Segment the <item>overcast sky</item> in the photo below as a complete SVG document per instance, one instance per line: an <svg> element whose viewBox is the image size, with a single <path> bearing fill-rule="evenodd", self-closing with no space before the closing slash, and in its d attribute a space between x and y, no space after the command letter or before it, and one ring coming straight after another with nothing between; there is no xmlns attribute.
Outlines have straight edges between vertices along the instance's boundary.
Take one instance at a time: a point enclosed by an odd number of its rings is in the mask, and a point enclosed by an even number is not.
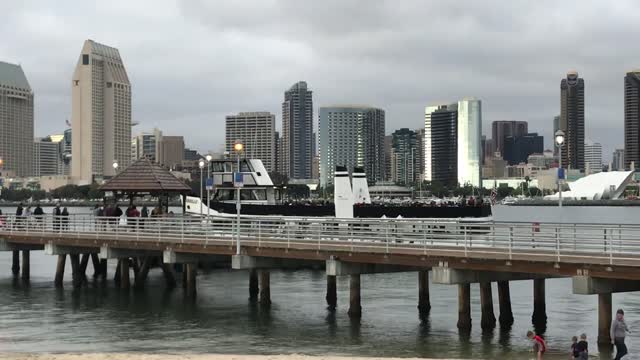
<svg viewBox="0 0 640 360"><path fill-rule="evenodd" d="M529 120L529 130L543 133L549 147L553 116L559 113L559 82L569 69L577 70L586 83L586 136L603 144L606 159L614 148L623 146L623 77L628 70L640 67L638 5L633 1L378 1L370 0L276 1L144 0L74 1L3 1L0 5L0 60L21 63L35 93L36 136L62 132L71 109L71 76L85 38L119 48L133 86L133 120L139 122L134 134L158 126L168 135L184 135L187 146L203 150L219 150L224 140L224 114L246 111L272 111L280 128L283 91L299 80L306 80L314 93L314 108L335 103L363 103L385 108L387 133L401 127L423 127L425 105L473 96L483 100L483 133L490 134L491 120Z"/></svg>

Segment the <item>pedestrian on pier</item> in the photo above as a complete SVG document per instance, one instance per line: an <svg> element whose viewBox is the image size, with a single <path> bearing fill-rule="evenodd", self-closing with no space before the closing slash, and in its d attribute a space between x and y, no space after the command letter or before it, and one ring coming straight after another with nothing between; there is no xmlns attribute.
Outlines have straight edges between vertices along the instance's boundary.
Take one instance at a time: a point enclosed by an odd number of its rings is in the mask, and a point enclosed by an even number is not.
<svg viewBox="0 0 640 360"><path fill-rule="evenodd" d="M532 350L536 355L536 359L538 360L542 360L543 356L546 351L546 343L544 339L540 336L536 334L532 331L528 331L527 333L527 337L533 344Z"/></svg>
<svg viewBox="0 0 640 360"><path fill-rule="evenodd" d="M62 218L62 229L65 230L69 231L69 213L67 207L64 207L61 214Z"/></svg>
<svg viewBox="0 0 640 360"><path fill-rule="evenodd" d="M61 214L60 203L56 203L56 205L53 211L53 227L55 231L59 231L60 229L60 225L61 217L60 219Z"/></svg>
<svg viewBox="0 0 640 360"><path fill-rule="evenodd" d="M611 339L616 348L616 355L614 359L618 360L625 356L628 352L627 348L625 344L625 338L627 333L630 332L628 328L624 319L624 312L622 309L618 309L616 313L616 318L612 322L610 332Z"/></svg>
<svg viewBox="0 0 640 360"><path fill-rule="evenodd" d="M24 209L23 208L23 203L20 203L17 208L16 211L15 227L18 229L20 229L22 228L23 218Z"/></svg>

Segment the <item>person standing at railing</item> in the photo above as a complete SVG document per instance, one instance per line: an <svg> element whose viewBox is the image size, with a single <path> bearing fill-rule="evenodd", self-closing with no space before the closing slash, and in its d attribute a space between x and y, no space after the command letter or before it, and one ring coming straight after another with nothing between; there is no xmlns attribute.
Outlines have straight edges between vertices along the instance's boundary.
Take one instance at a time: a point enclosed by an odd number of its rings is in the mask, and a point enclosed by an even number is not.
<svg viewBox="0 0 640 360"><path fill-rule="evenodd" d="M616 355L614 359L618 360L627 355L628 351L626 346L625 341L626 334L630 332L624 319L624 312L622 309L618 309L616 313L616 317L612 322L610 330L610 334L612 341L616 348Z"/></svg>
<svg viewBox="0 0 640 360"><path fill-rule="evenodd" d="M44 212L40 205L40 203L37 203L36 207L33 213L37 222L39 228L43 228L44 218Z"/></svg>
<svg viewBox="0 0 640 360"><path fill-rule="evenodd" d="M14 226L17 230L20 230L22 226L24 209L23 208L23 204L21 203L20 202L16 210L16 217L15 221Z"/></svg>
<svg viewBox="0 0 640 360"><path fill-rule="evenodd" d="M56 205L53 210L53 225L54 231L59 231L60 229L60 223L61 217L60 219L61 214L60 203L56 203Z"/></svg>
<svg viewBox="0 0 640 360"><path fill-rule="evenodd" d="M69 213L67 207L64 207L61 214L62 220L61 218L62 224L62 230L67 231L69 230Z"/></svg>
<svg viewBox="0 0 640 360"><path fill-rule="evenodd" d="M144 229L144 222L146 221L145 219L149 217L149 212L147 206L143 206L141 213L140 226L141 229Z"/></svg>

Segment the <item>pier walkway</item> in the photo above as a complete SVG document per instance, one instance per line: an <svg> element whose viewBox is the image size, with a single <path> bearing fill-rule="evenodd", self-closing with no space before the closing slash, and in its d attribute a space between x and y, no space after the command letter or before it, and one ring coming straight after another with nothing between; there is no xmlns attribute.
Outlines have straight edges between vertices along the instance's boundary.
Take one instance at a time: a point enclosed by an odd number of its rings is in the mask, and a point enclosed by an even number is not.
<svg viewBox="0 0 640 360"><path fill-rule="evenodd" d="M459 328L471 328L469 284L480 283L483 310L481 327L495 326L490 282L498 282L501 326L508 326L510 309L508 280L533 280L534 322L546 320L544 305L544 279L551 277L572 277L574 293L599 295L600 343L608 342L608 325L611 319L611 293L640 290L640 226L615 224L603 225L517 222L511 223L464 219L361 219L259 217L226 218L172 217L120 219L77 214L65 218L41 217L17 217L12 215L0 217L0 250L14 252L13 272L20 268L18 251L22 251L22 278L29 279L29 251L44 250L47 254L59 256L55 284L61 286L67 254L71 260L75 286L80 286L90 258L97 275L106 277L106 260L118 259L116 279L122 287L129 287L129 266L134 270L135 286L142 286L150 268L157 266L162 268L169 285L175 284L175 263L184 264L184 283L187 290L195 294L197 263L224 259L231 260L232 268L250 270L249 296L264 303L270 303L269 268L286 267L288 262L318 264L327 268L327 303L335 308L335 276L351 275L350 314L360 316L360 274L379 272L419 271L420 312L429 311L428 288L428 271L432 272L432 282L459 286Z"/></svg>

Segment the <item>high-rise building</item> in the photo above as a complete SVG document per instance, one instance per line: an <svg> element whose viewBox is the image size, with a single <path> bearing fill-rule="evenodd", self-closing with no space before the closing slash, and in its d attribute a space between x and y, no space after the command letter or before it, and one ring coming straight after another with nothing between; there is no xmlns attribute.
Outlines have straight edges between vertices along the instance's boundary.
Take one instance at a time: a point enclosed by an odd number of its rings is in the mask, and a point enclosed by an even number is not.
<svg viewBox="0 0 640 360"><path fill-rule="evenodd" d="M624 156L624 168L630 169L632 161L635 167L640 166L640 69L626 73L624 80L624 135L625 139Z"/></svg>
<svg viewBox="0 0 640 360"><path fill-rule="evenodd" d="M244 146L244 151L243 156L249 159L258 159L262 161L267 171L272 172L276 170L276 157L275 116L269 112L241 112L235 115L227 115L225 122L225 150L234 154L234 144L239 140Z"/></svg>
<svg viewBox="0 0 640 360"><path fill-rule="evenodd" d="M494 152L499 152L504 155L504 141L505 137L510 136L519 136L524 135L528 133L528 123L525 121L492 121L492 138L495 148Z"/></svg>
<svg viewBox="0 0 640 360"><path fill-rule="evenodd" d="M481 161L481 140L482 108L480 100L473 98L467 98L458 102L457 148L457 160L458 184L463 185L468 184L477 187L481 187L481 172L482 168Z"/></svg>
<svg viewBox="0 0 640 360"><path fill-rule="evenodd" d="M585 118L584 113L584 80L574 71L570 71L565 78L561 80L560 88L561 90L561 99L560 128L565 134L565 140L562 149L562 167L583 170L584 168Z"/></svg>
<svg viewBox="0 0 640 360"><path fill-rule="evenodd" d="M392 156L394 160L394 167L392 170L395 176L391 179L397 184L401 184L406 185L414 183L417 178L417 138L416 132L407 128L402 128L392 133Z"/></svg>
<svg viewBox="0 0 640 360"><path fill-rule="evenodd" d="M157 163L171 169L175 169L182 166L184 158L185 145L183 136L161 136L158 142L157 159Z"/></svg>
<svg viewBox="0 0 640 360"><path fill-rule="evenodd" d="M282 104L282 131L283 145L281 158L283 162L283 171L286 176L291 179L310 179L312 175L313 125L313 110L312 91L308 89L306 82L300 81L287 90L284 95L284 101Z"/></svg>
<svg viewBox="0 0 640 360"><path fill-rule="evenodd" d="M131 85L118 49L89 40L85 40L72 79L72 176L79 184L87 184L98 178L114 175L113 161L117 161L120 169L126 168L131 163Z"/></svg>
<svg viewBox="0 0 640 360"><path fill-rule="evenodd" d="M440 104L442 105L427 106L425 109L425 128L424 143L425 153L424 157L425 165L425 180L435 183L439 183L443 185L455 185L458 183L457 158L458 153L457 149L458 143L457 139L458 133L458 104Z"/></svg>
<svg viewBox="0 0 640 360"><path fill-rule="evenodd" d="M486 158L491 158L495 157L496 150L496 146L494 141L492 140L494 139L488 139L483 134L482 139L482 155L481 160L484 165L484 163Z"/></svg>
<svg viewBox="0 0 640 360"><path fill-rule="evenodd" d="M503 154L503 159L507 161L509 165L516 165L522 163L526 163L530 154L541 154L544 150L544 137L535 133L526 134L517 136L507 136L504 143L505 149Z"/></svg>
<svg viewBox="0 0 640 360"><path fill-rule="evenodd" d="M626 169L625 160L625 150L623 149L616 149L613 154L612 161L612 170L617 171L622 171Z"/></svg>
<svg viewBox="0 0 640 360"><path fill-rule="evenodd" d="M416 134L416 149L415 153L416 159L416 181L420 181L420 182L424 180L424 137L425 131L424 127L415 130Z"/></svg>
<svg viewBox="0 0 640 360"><path fill-rule="evenodd" d="M69 128L65 130L63 134L62 147L62 170L61 175L65 175L67 176L71 174L72 152L72 129Z"/></svg>
<svg viewBox="0 0 640 360"><path fill-rule="evenodd" d="M159 129L155 128L151 133L143 133L136 136L132 138L131 149L132 153L131 154L132 160L137 160L143 157L147 158L154 162L157 161L157 155L159 144L159 142L162 138L162 133Z"/></svg>
<svg viewBox="0 0 640 360"><path fill-rule="evenodd" d="M588 168L588 174L598 173L602 171L602 146L600 143L596 143L589 141L584 145L584 152L585 172Z"/></svg>
<svg viewBox="0 0 640 360"><path fill-rule="evenodd" d="M560 116L558 115L554 117L553 122L553 128L552 139L554 142L552 145L553 145L553 153L557 158L558 152L558 147L555 145L555 134L560 128Z"/></svg>
<svg viewBox="0 0 640 360"><path fill-rule="evenodd" d="M49 136L42 138L36 138L33 144L34 159L32 175L37 177L44 176L50 176L63 175L62 159L61 155L62 145L62 135L58 136Z"/></svg>
<svg viewBox="0 0 640 360"><path fill-rule="evenodd" d="M19 177L24 177L32 175L34 155L33 151L34 131L34 95L21 66L0 61L0 157L3 163L2 172L9 172Z"/></svg>
<svg viewBox="0 0 640 360"><path fill-rule="evenodd" d="M392 155L393 151L392 146L393 142L392 135L385 135L384 144L385 169L384 181L391 181L395 177L394 170L395 165L394 160Z"/></svg>
<svg viewBox="0 0 640 360"><path fill-rule="evenodd" d="M384 179L385 173L385 112L381 109L364 106L337 105L339 106L321 107L319 113L319 124L320 178L322 187L332 183L336 165L346 166L351 172L355 166L363 167L367 177L368 183L373 184Z"/></svg>

